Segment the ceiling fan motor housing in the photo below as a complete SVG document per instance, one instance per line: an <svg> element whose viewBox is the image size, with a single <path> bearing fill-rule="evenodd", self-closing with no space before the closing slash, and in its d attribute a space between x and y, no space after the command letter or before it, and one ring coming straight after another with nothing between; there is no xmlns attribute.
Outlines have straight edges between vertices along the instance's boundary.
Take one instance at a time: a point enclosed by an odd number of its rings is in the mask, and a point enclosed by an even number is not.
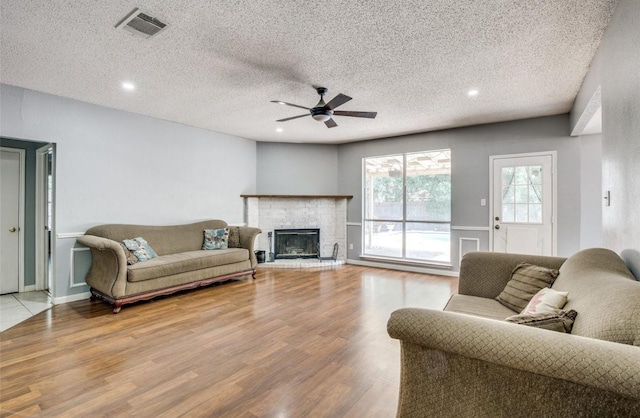
<svg viewBox="0 0 640 418"><path fill-rule="evenodd" d="M311 108L310 111L313 119L317 121L324 122L330 119L332 119L331 118L333 114L333 110L328 109L322 106Z"/></svg>

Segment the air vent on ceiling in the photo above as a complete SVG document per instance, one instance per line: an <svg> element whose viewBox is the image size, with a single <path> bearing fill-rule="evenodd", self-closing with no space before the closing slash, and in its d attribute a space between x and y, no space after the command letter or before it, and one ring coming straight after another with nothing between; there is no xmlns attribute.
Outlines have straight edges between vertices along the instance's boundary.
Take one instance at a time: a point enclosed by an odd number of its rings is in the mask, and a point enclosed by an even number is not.
<svg viewBox="0 0 640 418"><path fill-rule="evenodd" d="M167 24L162 22L159 20L144 13L137 8L136 8L115 25L116 28L121 28L131 33L144 38L148 38L157 34L167 27Z"/></svg>

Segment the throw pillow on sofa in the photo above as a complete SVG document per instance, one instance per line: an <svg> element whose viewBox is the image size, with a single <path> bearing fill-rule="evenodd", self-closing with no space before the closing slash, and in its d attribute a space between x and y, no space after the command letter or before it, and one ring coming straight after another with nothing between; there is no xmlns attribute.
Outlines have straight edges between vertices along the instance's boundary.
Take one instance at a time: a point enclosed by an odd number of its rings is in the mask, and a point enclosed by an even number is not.
<svg viewBox="0 0 640 418"><path fill-rule="evenodd" d="M146 261L154 258L158 256L144 238L140 237L135 237L137 238L123 240L123 244L134 254L138 261Z"/></svg>
<svg viewBox="0 0 640 418"><path fill-rule="evenodd" d="M509 317L505 319L505 321L517 324L525 325L559 332L570 333L577 314L576 310L570 310L551 313L521 314Z"/></svg>
<svg viewBox="0 0 640 418"><path fill-rule="evenodd" d="M521 313L522 314L556 313L565 306L568 296L568 292L557 291L550 288L544 288L534 295L525 308Z"/></svg>
<svg viewBox="0 0 640 418"><path fill-rule="evenodd" d="M126 258L127 262L128 265L132 265L138 262L138 261L137 257L133 254L133 252L128 249L123 243L119 244L121 245L125 253Z"/></svg>
<svg viewBox="0 0 640 418"><path fill-rule="evenodd" d="M229 227L228 248L241 248L240 242L240 238L239 227L235 226L237 227Z"/></svg>
<svg viewBox="0 0 640 418"><path fill-rule="evenodd" d="M204 229L204 239L202 249L205 250L211 250L228 249L229 228L221 228L219 229Z"/></svg>
<svg viewBox="0 0 640 418"><path fill-rule="evenodd" d="M512 272L511 278L501 293L496 300L505 306L516 312L522 312L534 295L540 290L546 287L550 287L558 276L559 270L534 265L527 263L521 263L516 266Z"/></svg>

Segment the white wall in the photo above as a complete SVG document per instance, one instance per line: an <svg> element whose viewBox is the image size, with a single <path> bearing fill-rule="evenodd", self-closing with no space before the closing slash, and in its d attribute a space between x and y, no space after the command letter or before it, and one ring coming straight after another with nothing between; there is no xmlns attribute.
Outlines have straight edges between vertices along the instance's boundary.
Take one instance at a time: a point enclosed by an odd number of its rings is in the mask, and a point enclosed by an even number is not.
<svg viewBox="0 0 640 418"><path fill-rule="evenodd" d="M82 232L91 226L106 223L177 224L212 218L223 219L230 223L242 223L244 218L244 203L239 194L256 192L256 142L249 140L63 98L7 85L0 85L0 135L4 137L57 143L56 168L55 234ZM55 281L54 296L58 298L88 291L85 286L69 287L70 253L75 244L75 239L56 239Z"/></svg>
<svg viewBox="0 0 640 418"><path fill-rule="evenodd" d="M335 194L338 186L338 145L299 144L270 143L264 142L257 145L257 192L261 194Z"/></svg>

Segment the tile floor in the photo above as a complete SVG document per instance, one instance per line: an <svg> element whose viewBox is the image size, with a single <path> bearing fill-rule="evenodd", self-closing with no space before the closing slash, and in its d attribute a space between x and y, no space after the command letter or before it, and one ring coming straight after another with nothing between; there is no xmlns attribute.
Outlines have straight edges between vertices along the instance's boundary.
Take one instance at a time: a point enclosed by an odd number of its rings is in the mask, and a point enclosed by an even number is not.
<svg viewBox="0 0 640 418"><path fill-rule="evenodd" d="M44 291L34 291L32 292L16 293L4 295L0 295L0 332L4 331L33 316L52 307L52 300L48 293Z"/></svg>

